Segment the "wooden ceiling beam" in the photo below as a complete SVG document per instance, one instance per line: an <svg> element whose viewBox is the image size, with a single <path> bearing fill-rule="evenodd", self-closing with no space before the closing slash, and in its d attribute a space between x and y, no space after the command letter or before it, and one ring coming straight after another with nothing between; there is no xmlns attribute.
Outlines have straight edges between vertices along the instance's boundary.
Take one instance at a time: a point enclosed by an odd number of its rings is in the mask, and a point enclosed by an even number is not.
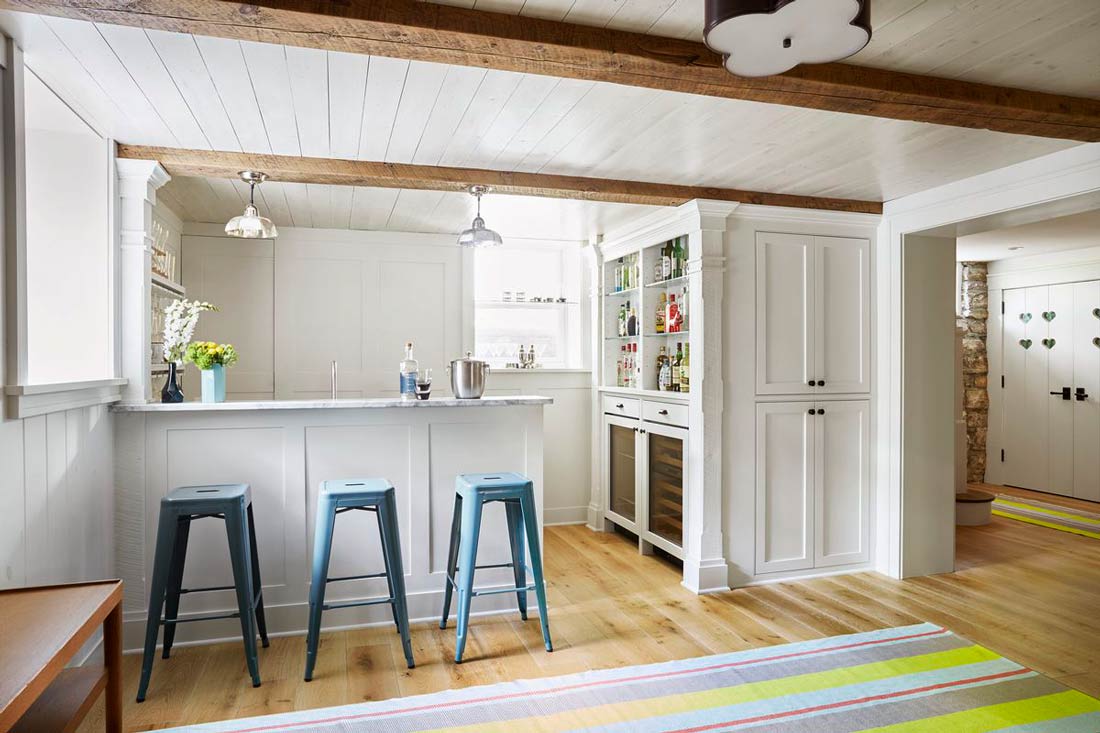
<svg viewBox="0 0 1100 733"><path fill-rule="evenodd" d="M903 120L1086 142L1100 141L1100 100L1063 96L844 64L806 65L776 77L738 78L723 69L720 57L701 43L409 0L263 0L249 4L224 0L0 0L1 8L93 21L213 36L623 84L663 90Z"/></svg>
<svg viewBox="0 0 1100 733"><path fill-rule="evenodd" d="M473 184L488 185L497 193L617 203L675 206L694 199L708 199L784 207L881 214L882 204L878 202L655 183L557 175L349 160L140 146L119 144L118 158L158 161L172 176L182 176L236 179L241 170L255 170L265 172L271 181L464 192Z"/></svg>

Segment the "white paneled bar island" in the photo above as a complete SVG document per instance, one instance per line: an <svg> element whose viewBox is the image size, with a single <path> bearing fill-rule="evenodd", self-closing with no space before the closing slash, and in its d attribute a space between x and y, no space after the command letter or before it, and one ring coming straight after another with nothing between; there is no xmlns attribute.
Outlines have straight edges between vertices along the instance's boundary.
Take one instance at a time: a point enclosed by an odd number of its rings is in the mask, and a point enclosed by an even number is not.
<svg viewBox="0 0 1100 733"><path fill-rule="evenodd" d="M305 630L314 515L319 484L326 479L384 476L395 485L410 618L434 618L440 612L456 473L515 471L532 478L541 527L543 510L543 409L553 400L536 396L488 396L478 400L432 399L425 401L362 399L161 404L123 403L114 406L116 426L116 467L117 565L125 582L124 641L127 650L141 647L160 500L172 488L195 484L247 483L251 486L268 628L274 633L301 633ZM383 569L381 548L373 515L351 511L337 519L330 573L334 576L361 575ZM224 523L215 519L198 520L192 527L183 587L232 586ZM480 565L510 561L503 506L487 505L477 558ZM390 612L384 605L334 611L325 616L326 629L386 621ZM235 609L232 590L186 596L182 617ZM182 625L179 641L240 638L237 620ZM334 600L353 600L386 595L385 579L370 579L331 585L328 596ZM515 607L512 593L478 598L474 613ZM478 571L479 586L512 585L511 570L498 568Z"/></svg>

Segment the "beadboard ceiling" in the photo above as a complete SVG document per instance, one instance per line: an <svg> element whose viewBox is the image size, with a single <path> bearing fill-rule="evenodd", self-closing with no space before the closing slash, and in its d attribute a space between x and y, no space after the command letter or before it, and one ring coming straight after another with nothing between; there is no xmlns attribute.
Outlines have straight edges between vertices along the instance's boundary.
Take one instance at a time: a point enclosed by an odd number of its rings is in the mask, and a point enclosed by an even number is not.
<svg viewBox="0 0 1100 733"><path fill-rule="evenodd" d="M870 0L873 35L868 46L845 63L1076 96L1100 98L1100 4L1094 0ZM703 40L704 0L437 0L445 4L699 41Z"/></svg>
<svg viewBox="0 0 1100 733"><path fill-rule="evenodd" d="M256 206L279 227L306 227L340 229L381 230L456 234L469 226L475 214L475 201L466 193L291 183L267 182L257 188ZM491 194L482 200L482 214L488 226L506 237L582 240L626 224L661 207ZM248 187L240 181L186 177L176 177L158 192L158 200L164 201L182 220L222 224L241 212L248 199Z"/></svg>
<svg viewBox="0 0 1100 733"><path fill-rule="evenodd" d="M29 68L103 133L132 144L474 167L735 188L819 196L885 201L1069 147L1076 143L566 79L179 34L4 11L0 25L24 47ZM444 198L431 193L400 192L393 214L409 206L413 213L391 220L415 224L418 231L433 231L428 208L410 202ZM618 25L656 3L651 0L575 0L569 13L580 13L585 7L613 9ZM668 24L684 12L677 1L667 7ZM337 199L347 194L336 190L317 196ZM899 0L883 1L884 6L900 8ZM518 10L535 12L530 1Z"/></svg>

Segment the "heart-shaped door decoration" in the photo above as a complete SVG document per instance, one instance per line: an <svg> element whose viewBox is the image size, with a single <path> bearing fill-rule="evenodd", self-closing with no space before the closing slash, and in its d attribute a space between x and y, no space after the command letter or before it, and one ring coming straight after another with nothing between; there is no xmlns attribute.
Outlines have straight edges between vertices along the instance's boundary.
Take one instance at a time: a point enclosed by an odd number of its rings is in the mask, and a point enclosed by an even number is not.
<svg viewBox="0 0 1100 733"><path fill-rule="evenodd" d="M1057 314L1053 311L1044 311L1042 314L1042 318L1048 322L1050 322L1054 320Z"/></svg>
<svg viewBox="0 0 1100 733"><path fill-rule="evenodd" d="M1095 317L1100 318L1100 308L1093 308L1092 313Z"/></svg>
<svg viewBox="0 0 1100 733"><path fill-rule="evenodd" d="M1056 340L1052 338L1044 338L1041 342L1048 350L1053 348L1056 344Z"/></svg>
<svg viewBox="0 0 1100 733"><path fill-rule="evenodd" d="M1032 318L1032 313L1026 312L1019 315L1020 320L1024 323L1028 323Z"/></svg>
<svg viewBox="0 0 1100 733"><path fill-rule="evenodd" d="M1019 343L1025 350L1030 348L1033 343L1031 339L1020 339Z"/></svg>
<svg viewBox="0 0 1100 733"><path fill-rule="evenodd" d="M1092 342L1095 346L1100 347L1100 337L1096 337L1092 339Z"/></svg>

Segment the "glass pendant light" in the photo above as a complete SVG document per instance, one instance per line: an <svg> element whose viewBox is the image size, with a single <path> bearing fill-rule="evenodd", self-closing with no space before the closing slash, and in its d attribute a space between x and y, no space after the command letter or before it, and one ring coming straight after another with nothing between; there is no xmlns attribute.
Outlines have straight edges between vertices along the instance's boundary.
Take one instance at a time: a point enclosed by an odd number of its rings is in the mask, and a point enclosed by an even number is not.
<svg viewBox="0 0 1100 733"><path fill-rule="evenodd" d="M250 187L250 199L243 214L232 218L225 226L225 233L230 236L251 239L272 239L278 236L277 228L270 219L260 216L254 202L255 186L267 180L267 175L261 172L251 171L242 171L238 174Z"/></svg>
<svg viewBox="0 0 1100 733"><path fill-rule="evenodd" d="M738 76L753 77L781 74L800 64L814 64L838 61L854 54L866 46L871 37L870 0L705 0L704 40L707 46L724 56L724 64L728 71Z"/></svg>
<svg viewBox="0 0 1100 733"><path fill-rule="evenodd" d="M482 196L490 190L488 186L474 185L469 188L469 193L477 198L477 213L470 228L465 230L459 235L458 244L463 247L486 247L502 245L503 241L501 235L495 231L485 227L485 223L480 214L480 201Z"/></svg>

